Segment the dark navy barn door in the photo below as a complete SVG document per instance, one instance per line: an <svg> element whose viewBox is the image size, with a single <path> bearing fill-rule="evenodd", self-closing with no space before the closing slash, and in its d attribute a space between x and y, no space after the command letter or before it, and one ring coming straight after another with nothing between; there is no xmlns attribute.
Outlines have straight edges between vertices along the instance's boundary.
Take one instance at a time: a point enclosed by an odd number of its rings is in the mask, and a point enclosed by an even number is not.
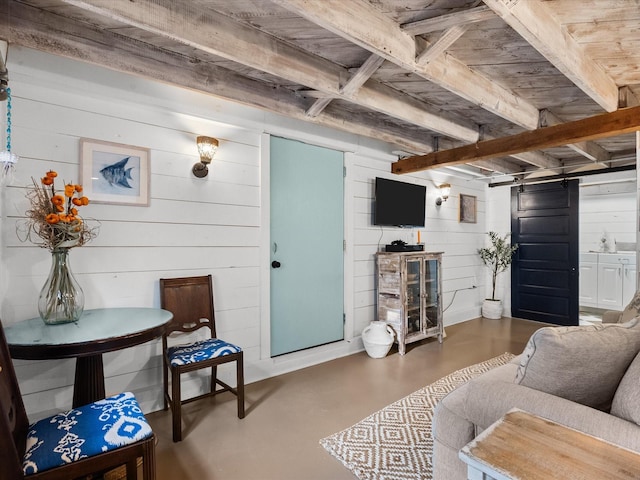
<svg viewBox="0 0 640 480"><path fill-rule="evenodd" d="M578 230L579 226L578 211L578 180L538 184L512 188L511 196L512 224L512 241L520 246L514 257L512 268L512 316L559 325L578 325L578 259Z"/></svg>

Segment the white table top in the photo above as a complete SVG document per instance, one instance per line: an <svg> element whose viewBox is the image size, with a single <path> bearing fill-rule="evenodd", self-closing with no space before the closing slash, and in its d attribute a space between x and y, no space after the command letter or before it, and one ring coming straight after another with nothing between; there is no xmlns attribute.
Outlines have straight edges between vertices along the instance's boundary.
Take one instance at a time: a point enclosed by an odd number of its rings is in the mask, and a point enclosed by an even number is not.
<svg viewBox="0 0 640 480"><path fill-rule="evenodd" d="M64 357L50 357L59 358L75 355L79 349L92 346L94 352L113 350L129 344L139 343L135 339L143 340L150 335L157 336L158 330L173 318L172 312L157 308L106 308L85 311L77 322L63 324L47 325L38 317L18 322L5 328L5 335L13 355L15 351L42 350L47 349L50 353L56 351ZM13 358L26 358L21 355Z"/></svg>

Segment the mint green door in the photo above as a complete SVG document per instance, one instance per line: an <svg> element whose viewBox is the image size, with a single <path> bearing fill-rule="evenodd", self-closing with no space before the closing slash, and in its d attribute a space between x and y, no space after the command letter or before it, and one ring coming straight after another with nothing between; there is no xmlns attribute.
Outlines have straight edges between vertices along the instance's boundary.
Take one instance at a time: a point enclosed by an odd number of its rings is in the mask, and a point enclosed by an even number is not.
<svg viewBox="0 0 640 480"><path fill-rule="evenodd" d="M271 305L271 357L344 339L343 246L343 203L343 153L325 148L271 136L270 163L271 273L270 277Z"/></svg>

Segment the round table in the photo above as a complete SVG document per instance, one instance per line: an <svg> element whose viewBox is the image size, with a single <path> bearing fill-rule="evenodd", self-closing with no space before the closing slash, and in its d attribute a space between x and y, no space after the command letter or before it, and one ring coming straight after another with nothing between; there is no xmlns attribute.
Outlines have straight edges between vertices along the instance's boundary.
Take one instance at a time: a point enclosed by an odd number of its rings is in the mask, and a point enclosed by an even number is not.
<svg viewBox="0 0 640 480"><path fill-rule="evenodd" d="M55 325L45 325L40 317L25 320L4 328L11 355L14 359L37 360L76 358L76 365L73 400L73 407L84 405L105 398L104 372L102 354L144 343L163 335L166 324L173 319L172 313L166 310L155 308L106 308L85 311L77 322Z"/></svg>

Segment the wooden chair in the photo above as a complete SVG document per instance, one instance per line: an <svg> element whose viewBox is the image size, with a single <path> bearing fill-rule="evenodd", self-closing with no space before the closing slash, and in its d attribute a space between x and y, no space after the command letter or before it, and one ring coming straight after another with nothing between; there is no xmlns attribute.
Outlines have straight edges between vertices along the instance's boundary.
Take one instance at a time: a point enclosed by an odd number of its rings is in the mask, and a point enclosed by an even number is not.
<svg viewBox="0 0 640 480"><path fill-rule="evenodd" d="M137 459L142 456L143 476L145 480L155 480L155 437L133 394L127 392L46 418L30 425L27 416L3 329L0 322L0 480L69 480L107 471L126 464L127 480L137 479Z"/></svg>
<svg viewBox="0 0 640 480"><path fill-rule="evenodd" d="M243 353L240 347L216 338L215 314L214 310L212 276L206 276L160 279L160 289L161 307L173 313L173 320L167 324L163 339L164 379L164 409L171 407L173 422L173 442L182 441L182 417L181 408L183 404L206 397L229 391L237 396L238 418L242 419L245 415L244 396ZM209 392L185 400L181 398L180 376L184 373L211 367L211 384ZM208 338L185 345L168 346L168 337L171 333L180 332L184 333L193 332L202 328L208 328ZM237 388L233 388L217 378L217 365L236 361ZM169 372L171 373L171 396L168 388Z"/></svg>

